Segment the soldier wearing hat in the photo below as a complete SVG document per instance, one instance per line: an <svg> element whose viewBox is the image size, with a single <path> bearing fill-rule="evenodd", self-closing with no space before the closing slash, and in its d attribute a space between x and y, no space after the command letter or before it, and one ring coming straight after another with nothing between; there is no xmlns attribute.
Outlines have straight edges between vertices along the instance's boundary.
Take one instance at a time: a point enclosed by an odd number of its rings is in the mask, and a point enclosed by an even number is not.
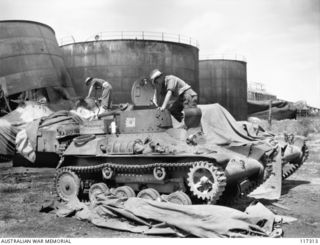
<svg viewBox="0 0 320 245"><path fill-rule="evenodd" d="M86 98L88 98L90 97L93 90L94 89L98 90L96 89L102 88L101 105L103 108L103 109L107 110L111 108L112 98L112 87L110 83L102 79L98 78L88 77L85 81L86 86L90 86L88 94Z"/></svg>
<svg viewBox="0 0 320 245"><path fill-rule="evenodd" d="M167 75L161 72L157 68L150 72L149 78L152 83L158 91L155 91L155 96L154 101L156 101L156 96L157 92L162 96L164 96L164 100L161 107L159 109L162 111L168 107L168 109L173 116L180 122L181 122L183 118L183 114L182 112L184 109L197 107L197 103L198 97L197 93L193 90L192 90L191 86L181 79L173 75ZM171 106L167 106L172 96L177 98Z"/></svg>

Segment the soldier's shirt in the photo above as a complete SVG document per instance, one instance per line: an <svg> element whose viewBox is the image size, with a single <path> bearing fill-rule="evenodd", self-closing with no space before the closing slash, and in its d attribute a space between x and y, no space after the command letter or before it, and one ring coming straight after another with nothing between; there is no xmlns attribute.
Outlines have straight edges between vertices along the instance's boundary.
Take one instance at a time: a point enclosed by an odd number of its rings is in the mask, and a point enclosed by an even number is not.
<svg viewBox="0 0 320 245"><path fill-rule="evenodd" d="M97 89L104 88L102 89L108 88L112 89L112 87L110 83L102 79L96 78L95 77L92 81L92 83L95 89Z"/></svg>
<svg viewBox="0 0 320 245"><path fill-rule="evenodd" d="M173 75L167 75L165 78L165 86L167 91L172 91L173 96L177 97L181 95L184 92L190 88L192 87L189 85L181 79Z"/></svg>

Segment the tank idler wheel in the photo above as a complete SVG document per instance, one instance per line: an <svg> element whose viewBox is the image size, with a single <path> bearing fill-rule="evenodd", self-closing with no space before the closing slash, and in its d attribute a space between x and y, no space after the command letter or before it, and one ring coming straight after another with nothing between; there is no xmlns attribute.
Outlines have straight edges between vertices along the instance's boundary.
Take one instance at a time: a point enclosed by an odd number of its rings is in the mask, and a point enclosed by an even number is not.
<svg viewBox="0 0 320 245"><path fill-rule="evenodd" d="M153 174L156 179L161 181L161 180L165 179L166 175L166 173L165 168L161 167L155 167L153 170Z"/></svg>
<svg viewBox="0 0 320 245"><path fill-rule="evenodd" d="M106 167L102 169L102 174L103 178L108 180L112 178L114 172L110 167Z"/></svg>
<svg viewBox="0 0 320 245"><path fill-rule="evenodd" d="M160 196L159 192L152 188L149 188L145 189L139 192L137 196L139 198L151 200L157 200Z"/></svg>
<svg viewBox="0 0 320 245"><path fill-rule="evenodd" d="M99 194L103 193L108 194L110 191L108 187L105 183L96 183L92 185L89 190L89 199L92 204L93 202L97 201L96 196Z"/></svg>
<svg viewBox="0 0 320 245"><path fill-rule="evenodd" d="M168 202L169 202L181 205L191 205L192 203L192 202L188 195L185 193L181 191L177 191L173 193L172 193L166 198Z"/></svg>
<svg viewBox="0 0 320 245"><path fill-rule="evenodd" d="M127 186L123 186L116 188L114 191L114 195L120 198L127 198L134 197L136 196L134 191L131 187Z"/></svg>
<svg viewBox="0 0 320 245"><path fill-rule="evenodd" d="M61 199L65 201L69 201L77 197L80 189L80 180L78 176L73 172L69 170L64 170L57 174L57 175L55 183L56 183L56 190L58 195Z"/></svg>

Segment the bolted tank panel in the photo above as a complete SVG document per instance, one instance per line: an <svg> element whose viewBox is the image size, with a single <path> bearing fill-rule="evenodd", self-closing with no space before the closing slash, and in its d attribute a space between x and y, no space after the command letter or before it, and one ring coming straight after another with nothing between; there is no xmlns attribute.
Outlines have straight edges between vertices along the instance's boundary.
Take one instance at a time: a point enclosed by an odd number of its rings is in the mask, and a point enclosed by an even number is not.
<svg viewBox="0 0 320 245"><path fill-rule="evenodd" d="M0 21L0 84L6 95L10 95L34 89L51 87L55 90L50 90L49 98L53 99L57 98L53 91L60 91L62 89L68 92L71 96L75 95L70 78L63 61L62 54L57 42L53 29L45 24L31 21L17 20L10 20L6 21Z"/></svg>
<svg viewBox="0 0 320 245"><path fill-rule="evenodd" d="M199 76L200 98L200 103L204 104L217 103L221 104L224 107L234 116L236 120L247 120L247 82L246 61L212 59L210 60L203 60L199 61Z"/></svg>
<svg viewBox="0 0 320 245"><path fill-rule="evenodd" d="M114 103L122 103L131 101L131 88L135 80L149 75L150 71L156 68L168 74L173 74L184 80L192 86L195 91L199 92L198 77L198 67L199 63L198 56L198 48L193 46L179 43L149 40L133 40L127 39L125 40L105 40L89 42L75 43L61 46L65 63L74 84L74 87L78 96L86 96L88 92L88 88L84 84L86 77L98 77L109 81L113 86L112 97Z"/></svg>

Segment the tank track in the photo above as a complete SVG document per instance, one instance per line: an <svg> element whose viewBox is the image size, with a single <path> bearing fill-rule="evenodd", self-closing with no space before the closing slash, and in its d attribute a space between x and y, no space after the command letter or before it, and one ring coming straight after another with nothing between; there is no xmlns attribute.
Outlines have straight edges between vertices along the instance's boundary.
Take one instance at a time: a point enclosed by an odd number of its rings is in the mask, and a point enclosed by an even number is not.
<svg viewBox="0 0 320 245"><path fill-rule="evenodd" d="M287 163L285 166L287 168L283 168L282 176L282 180L285 180L286 179L294 173L302 166L303 162L302 162L298 164Z"/></svg>
<svg viewBox="0 0 320 245"><path fill-rule="evenodd" d="M57 170L58 171L68 170L73 171L78 174L91 173L99 172L102 168L107 167L113 168L115 170L119 171L123 171L130 170L134 172L136 170L147 170L152 169L156 167L177 168L184 167L188 167L192 166L194 162L189 162L191 163L158 163L144 164L128 165L124 165L112 163L105 163L93 166L70 166L62 167Z"/></svg>
<svg viewBox="0 0 320 245"><path fill-rule="evenodd" d="M303 155L300 160L299 163L291 163L289 162L284 166L288 168L283 168L282 176L282 180L284 180L286 179L298 170L308 158L309 154L309 151L306 145L304 145L302 151L303 151Z"/></svg>
<svg viewBox="0 0 320 245"><path fill-rule="evenodd" d="M143 172L152 170L156 167L163 167L167 169L172 169L172 170L180 168L189 168L193 166L193 165L197 163L201 163L203 161L194 161L194 162L172 163L165 162L161 163L140 164L132 165L124 165L112 163L105 163L93 166L68 166L62 167L57 169L54 182L55 183L55 187L57 186L57 178L61 172L67 171L71 171L78 175L79 175L81 183L86 180L80 178L82 176L86 174L99 173L103 168L107 167L111 168L117 172L117 173L126 172L129 170L132 175L138 174ZM54 187L56 195L59 196L57 192L57 188ZM84 185L80 184L80 187Z"/></svg>

